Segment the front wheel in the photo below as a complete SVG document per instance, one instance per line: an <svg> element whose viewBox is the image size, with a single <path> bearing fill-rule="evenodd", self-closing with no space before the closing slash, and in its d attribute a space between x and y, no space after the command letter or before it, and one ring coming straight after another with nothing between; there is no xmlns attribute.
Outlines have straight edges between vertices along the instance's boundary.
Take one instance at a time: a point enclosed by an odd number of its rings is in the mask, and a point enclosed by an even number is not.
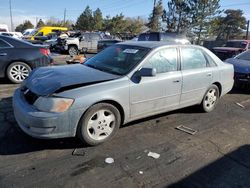
<svg viewBox="0 0 250 188"><path fill-rule="evenodd" d="M215 85L211 85L207 91L206 91L205 95L201 104L201 107L204 112L210 112L215 109L216 106L219 99L219 90L217 86Z"/></svg>
<svg viewBox="0 0 250 188"><path fill-rule="evenodd" d="M107 103L98 103L89 108L85 114L84 114L79 123L77 133L78 137L85 143L89 145L97 145L102 143L110 139L116 133L120 126L121 122L121 118L120 113L118 109L112 105Z"/></svg>
<svg viewBox="0 0 250 188"><path fill-rule="evenodd" d="M78 55L78 50L76 46L70 46L68 50L69 55L72 56Z"/></svg>

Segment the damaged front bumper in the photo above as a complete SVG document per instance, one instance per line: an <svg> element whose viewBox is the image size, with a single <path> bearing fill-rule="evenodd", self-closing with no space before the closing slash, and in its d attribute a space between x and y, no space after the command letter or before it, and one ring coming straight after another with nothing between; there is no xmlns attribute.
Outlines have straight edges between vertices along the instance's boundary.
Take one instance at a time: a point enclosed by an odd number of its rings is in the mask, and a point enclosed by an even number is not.
<svg viewBox="0 0 250 188"><path fill-rule="evenodd" d="M39 111L31 105L26 102L24 97L20 89L17 89L14 94L13 99L13 104L14 114L17 122L20 128L27 134L33 137L38 138L50 139L55 138L71 137L75 136L78 121L81 117L75 117L77 113L72 110L69 110L65 112L61 113L49 112L45 112Z"/></svg>

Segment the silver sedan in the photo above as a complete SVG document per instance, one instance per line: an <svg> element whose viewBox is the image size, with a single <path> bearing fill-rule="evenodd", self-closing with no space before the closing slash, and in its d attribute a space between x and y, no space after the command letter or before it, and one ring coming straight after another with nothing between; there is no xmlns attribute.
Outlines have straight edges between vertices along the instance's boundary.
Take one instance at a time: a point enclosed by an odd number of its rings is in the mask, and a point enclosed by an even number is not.
<svg viewBox="0 0 250 188"><path fill-rule="evenodd" d="M220 98L232 89L234 71L232 65L224 63L208 50L200 46L188 45L181 45L172 43L150 42L126 42L124 43L119 43L108 48L91 58L84 64L39 68L33 71L29 77L25 80L20 88L15 91L13 98L14 113L17 121L21 129L28 134L34 137L41 138L55 138L79 136L82 141L90 145L96 145L104 142L111 138L117 131L121 125L134 120L177 109L193 105L200 105L201 109L206 112L212 111Z"/></svg>

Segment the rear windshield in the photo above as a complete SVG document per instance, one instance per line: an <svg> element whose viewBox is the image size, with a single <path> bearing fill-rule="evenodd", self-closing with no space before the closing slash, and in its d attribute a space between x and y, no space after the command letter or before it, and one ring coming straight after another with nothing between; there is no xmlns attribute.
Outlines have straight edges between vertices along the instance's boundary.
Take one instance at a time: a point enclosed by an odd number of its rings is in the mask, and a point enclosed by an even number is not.
<svg viewBox="0 0 250 188"><path fill-rule="evenodd" d="M125 75L131 71L146 55L150 50L151 49L134 46L126 45L114 45L112 46L107 48L85 62L84 65L100 70L106 72L119 75Z"/></svg>
<svg viewBox="0 0 250 188"><path fill-rule="evenodd" d="M247 51L242 53L236 57L238 59L250 61L250 50ZM249 63L250 63L250 62L249 61Z"/></svg>
<svg viewBox="0 0 250 188"><path fill-rule="evenodd" d="M140 34L138 38L138 41L159 41L160 39L159 38L159 34L157 33L142 33L144 34Z"/></svg>
<svg viewBox="0 0 250 188"><path fill-rule="evenodd" d="M241 41L229 41L226 43L226 47L243 48L246 48L247 42Z"/></svg>

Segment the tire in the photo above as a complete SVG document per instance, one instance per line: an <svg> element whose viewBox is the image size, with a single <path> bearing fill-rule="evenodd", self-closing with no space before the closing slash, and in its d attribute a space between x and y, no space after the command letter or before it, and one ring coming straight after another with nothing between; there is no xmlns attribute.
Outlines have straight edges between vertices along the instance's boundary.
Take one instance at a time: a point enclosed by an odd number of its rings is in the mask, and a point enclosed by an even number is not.
<svg viewBox="0 0 250 188"><path fill-rule="evenodd" d="M112 105L107 103L98 103L89 108L85 114L83 116L78 124L77 135L85 144L93 146L96 145L103 143L112 138L115 134L119 128L121 123L121 118L120 113L118 109Z"/></svg>
<svg viewBox="0 0 250 188"><path fill-rule="evenodd" d="M19 84L20 83L26 78L28 77L32 69L31 68L29 65L23 62L14 62L9 65L7 69L6 74L9 80L13 83Z"/></svg>
<svg viewBox="0 0 250 188"><path fill-rule="evenodd" d="M200 106L202 110L202 111L206 112L210 112L214 110L218 102L219 98L219 90L217 86L213 84L209 88L206 92L203 98L202 102Z"/></svg>
<svg viewBox="0 0 250 188"><path fill-rule="evenodd" d="M71 57L72 56L78 55L78 48L75 46L69 46L68 53Z"/></svg>

